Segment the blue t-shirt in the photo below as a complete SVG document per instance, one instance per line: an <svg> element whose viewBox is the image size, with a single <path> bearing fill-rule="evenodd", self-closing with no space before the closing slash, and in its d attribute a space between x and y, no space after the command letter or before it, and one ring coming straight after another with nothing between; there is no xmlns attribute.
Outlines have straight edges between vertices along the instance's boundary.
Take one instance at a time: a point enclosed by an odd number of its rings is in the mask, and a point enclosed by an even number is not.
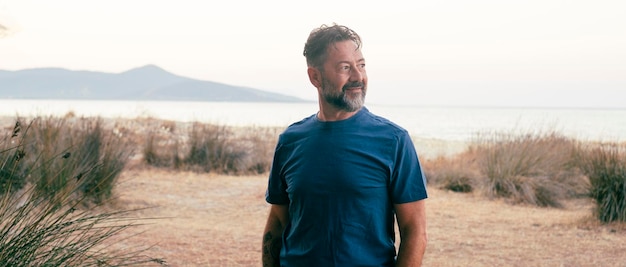
<svg viewBox="0 0 626 267"><path fill-rule="evenodd" d="M322 122L314 115L291 125L280 135L272 164L266 195L267 203L288 205L289 219L283 234L280 258L282 266L393 266L395 254L394 239L394 203L406 203L427 198L425 179L413 144L407 131L386 119L372 114L365 107L345 121Z"/></svg>

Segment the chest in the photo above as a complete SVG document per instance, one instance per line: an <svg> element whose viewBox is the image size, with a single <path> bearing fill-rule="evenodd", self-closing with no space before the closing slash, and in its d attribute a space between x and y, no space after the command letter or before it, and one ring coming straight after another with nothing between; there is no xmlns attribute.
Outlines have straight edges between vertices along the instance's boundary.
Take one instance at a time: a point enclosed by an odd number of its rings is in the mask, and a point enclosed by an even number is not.
<svg viewBox="0 0 626 267"><path fill-rule="evenodd" d="M386 192L392 170L392 160L393 156L392 147L388 139L369 136L351 135L321 135L310 137L292 145L283 165L283 175L287 184L287 193L302 196L310 195L317 196L344 194L360 197L367 197L375 192Z"/></svg>

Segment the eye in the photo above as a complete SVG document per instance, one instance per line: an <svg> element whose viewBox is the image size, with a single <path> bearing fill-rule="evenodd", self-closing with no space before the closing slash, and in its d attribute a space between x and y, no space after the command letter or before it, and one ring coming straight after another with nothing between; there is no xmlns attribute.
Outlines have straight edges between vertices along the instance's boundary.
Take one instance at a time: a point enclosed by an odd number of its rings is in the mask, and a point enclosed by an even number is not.
<svg viewBox="0 0 626 267"><path fill-rule="evenodd" d="M349 73L351 70L352 69L350 65L348 64L342 64L338 66L338 72L341 73Z"/></svg>

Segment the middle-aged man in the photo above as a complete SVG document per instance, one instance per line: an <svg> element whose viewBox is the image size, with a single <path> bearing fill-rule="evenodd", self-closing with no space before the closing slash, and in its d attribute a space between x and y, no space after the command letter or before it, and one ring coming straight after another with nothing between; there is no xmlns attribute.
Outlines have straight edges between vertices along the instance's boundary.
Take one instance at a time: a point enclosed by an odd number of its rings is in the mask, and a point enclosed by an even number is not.
<svg viewBox="0 0 626 267"><path fill-rule="evenodd" d="M304 48L309 79L318 92L319 112L289 126L280 136L276 147L265 199L271 206L263 237L262 255L263 266L313 266L320 267L343 266L421 266L427 243L425 208L426 191L425 180L414 146L407 131L386 119L371 113L363 104L367 89L367 78L360 36L348 27L334 24L330 26L323 25L311 32ZM397 221L400 239L396 254L394 225Z"/></svg>

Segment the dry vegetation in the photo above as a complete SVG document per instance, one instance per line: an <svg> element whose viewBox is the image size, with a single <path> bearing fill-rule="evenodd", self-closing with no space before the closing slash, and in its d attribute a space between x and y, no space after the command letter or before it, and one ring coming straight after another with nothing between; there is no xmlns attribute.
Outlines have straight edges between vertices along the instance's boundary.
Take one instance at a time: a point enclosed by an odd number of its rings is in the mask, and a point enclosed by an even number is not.
<svg viewBox="0 0 626 267"><path fill-rule="evenodd" d="M626 224L611 220L603 223L598 219L598 202L602 200L589 194L589 185L613 183L623 186L625 180L620 148L597 151L598 145L583 145L553 132L518 136L500 136L492 140L484 137L471 144L415 139L416 146L422 158L429 181L428 218L429 243L424 266L626 266ZM260 266L260 238L269 207L264 200L266 176L276 136L280 129L248 128L231 128L148 119L124 120L104 120L102 127L128 142L134 149L117 181L111 200L106 206L97 207L97 211L139 210L134 215L149 220L147 224L127 229L110 240L111 248L127 249L149 245L148 255L165 261L150 266ZM610 197L608 205L618 220L624 204L623 194ZM3 125L12 126L11 119L5 119ZM611 160L615 160L615 165L604 165ZM576 164L583 164L584 168L575 168ZM600 153L594 158L584 156ZM612 171L597 173L597 169Z"/></svg>
<svg viewBox="0 0 626 267"><path fill-rule="evenodd" d="M19 118L0 135L0 266L20 267L41 266L119 266L138 265L161 260L142 255L143 249L113 249L106 244L125 230L141 222L141 218L132 216L133 210L103 210L97 209L110 200L119 175L126 164L130 150L121 148L128 147L102 129L100 120L87 119L38 118L27 123Z"/></svg>

